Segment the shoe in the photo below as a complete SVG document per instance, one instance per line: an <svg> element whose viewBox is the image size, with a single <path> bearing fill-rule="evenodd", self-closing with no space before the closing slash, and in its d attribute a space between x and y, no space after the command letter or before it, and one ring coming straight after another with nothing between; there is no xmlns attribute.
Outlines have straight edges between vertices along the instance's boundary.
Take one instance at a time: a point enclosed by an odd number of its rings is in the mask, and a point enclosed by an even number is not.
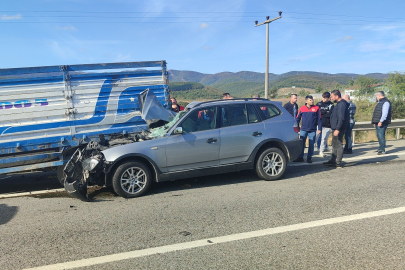
<svg viewBox="0 0 405 270"><path fill-rule="evenodd" d="M299 157L292 162L304 162L304 161L303 157Z"/></svg>
<svg viewBox="0 0 405 270"><path fill-rule="evenodd" d="M324 150L324 152L330 152L331 151L327 146Z"/></svg>
<svg viewBox="0 0 405 270"><path fill-rule="evenodd" d="M319 155L321 157L326 157L326 155L322 152L320 152Z"/></svg>
<svg viewBox="0 0 405 270"><path fill-rule="evenodd" d="M345 154L352 154L352 150L350 149L346 149L342 152Z"/></svg>
<svg viewBox="0 0 405 270"><path fill-rule="evenodd" d="M336 162L334 161L329 160L329 161L323 163L323 165L328 166L335 166L336 164Z"/></svg>
<svg viewBox="0 0 405 270"><path fill-rule="evenodd" d="M342 164L340 163L336 163L335 166L335 168L343 168Z"/></svg>
<svg viewBox="0 0 405 270"><path fill-rule="evenodd" d="M385 151L378 151L377 153L378 155L382 155L385 154Z"/></svg>
<svg viewBox="0 0 405 270"><path fill-rule="evenodd" d="M312 163L312 159L308 157L307 159L307 163Z"/></svg>

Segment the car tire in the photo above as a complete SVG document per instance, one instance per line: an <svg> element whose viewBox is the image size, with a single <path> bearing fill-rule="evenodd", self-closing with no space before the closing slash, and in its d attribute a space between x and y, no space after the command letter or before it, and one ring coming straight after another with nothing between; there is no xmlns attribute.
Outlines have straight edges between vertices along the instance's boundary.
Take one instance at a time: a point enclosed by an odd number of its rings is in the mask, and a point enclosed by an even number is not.
<svg viewBox="0 0 405 270"><path fill-rule="evenodd" d="M127 198L133 198L141 196L147 192L151 185L152 181L152 176L149 168L144 163L136 161L130 161L122 164L116 169L112 179L112 183L114 191L120 196Z"/></svg>
<svg viewBox="0 0 405 270"><path fill-rule="evenodd" d="M282 177L286 169L287 161L286 163L286 158L283 152L278 148L271 147L273 148L268 148L261 152L257 160L255 167L256 172L260 178L271 181L272 180L276 180Z"/></svg>

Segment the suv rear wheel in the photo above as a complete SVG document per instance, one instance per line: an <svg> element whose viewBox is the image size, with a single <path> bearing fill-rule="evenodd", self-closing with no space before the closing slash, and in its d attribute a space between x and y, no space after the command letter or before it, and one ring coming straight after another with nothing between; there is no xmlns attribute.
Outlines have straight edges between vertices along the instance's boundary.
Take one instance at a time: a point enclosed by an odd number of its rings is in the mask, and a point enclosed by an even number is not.
<svg viewBox="0 0 405 270"><path fill-rule="evenodd" d="M142 195L147 192L151 185L152 180L150 171L148 167L144 163L136 161L132 161L124 163L117 168L113 176L112 181L114 191L119 195L126 198L133 198L138 197Z"/></svg>
<svg viewBox="0 0 405 270"><path fill-rule="evenodd" d="M255 168L256 172L261 179L270 180L276 180L282 177L286 169L286 159L284 153L278 148L269 148L261 152L257 160Z"/></svg>

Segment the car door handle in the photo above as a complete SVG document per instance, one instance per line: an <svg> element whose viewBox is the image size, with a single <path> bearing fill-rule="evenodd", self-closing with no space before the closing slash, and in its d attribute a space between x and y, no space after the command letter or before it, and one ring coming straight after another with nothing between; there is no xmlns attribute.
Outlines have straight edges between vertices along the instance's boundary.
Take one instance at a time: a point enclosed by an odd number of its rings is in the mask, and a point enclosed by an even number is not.
<svg viewBox="0 0 405 270"><path fill-rule="evenodd" d="M207 141L207 143L212 143L217 142L217 139L211 138L210 137Z"/></svg>
<svg viewBox="0 0 405 270"><path fill-rule="evenodd" d="M260 132L257 131L253 132L252 136L260 136L263 134Z"/></svg>

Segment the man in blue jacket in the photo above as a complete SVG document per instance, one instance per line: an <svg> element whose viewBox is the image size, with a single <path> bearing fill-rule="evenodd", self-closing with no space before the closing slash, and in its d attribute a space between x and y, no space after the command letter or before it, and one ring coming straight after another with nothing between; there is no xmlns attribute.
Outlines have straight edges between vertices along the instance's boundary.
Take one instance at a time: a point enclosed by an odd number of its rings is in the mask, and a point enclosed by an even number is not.
<svg viewBox="0 0 405 270"><path fill-rule="evenodd" d="M300 133L300 137L303 141L303 147L302 152L298 158L293 161L296 162L303 162L305 144L308 136L309 144L307 156L307 162L312 164L312 158L314 150L314 145L316 133L320 134L322 129L322 124L320 111L319 107L314 105L313 96L306 96L305 98L306 104L299 109L296 119L298 126L302 118L302 120ZM318 131L316 130L318 125Z"/></svg>
<svg viewBox="0 0 405 270"><path fill-rule="evenodd" d="M346 129L349 128L349 123L350 119L348 107L348 103L343 99L342 100L341 94L339 90L333 90L331 93L331 100L336 103L333 110L331 114L330 121L332 132L332 143L333 151L332 155L331 160L323 163L324 165L339 168L343 168L341 163L343 156L343 137Z"/></svg>

